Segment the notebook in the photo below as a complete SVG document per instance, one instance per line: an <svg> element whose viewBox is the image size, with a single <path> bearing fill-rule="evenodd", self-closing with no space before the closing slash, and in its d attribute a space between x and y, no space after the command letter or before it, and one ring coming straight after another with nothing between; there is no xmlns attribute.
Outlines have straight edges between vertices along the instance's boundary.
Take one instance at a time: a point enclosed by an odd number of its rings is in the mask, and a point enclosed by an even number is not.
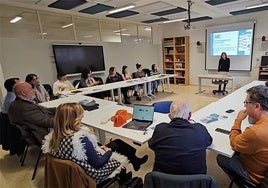
<svg viewBox="0 0 268 188"><path fill-rule="evenodd" d="M133 114L132 121L129 122L123 126L123 128L127 128L132 129L144 131L146 128L152 124L154 116L154 106L148 105L134 104L133 109Z"/></svg>

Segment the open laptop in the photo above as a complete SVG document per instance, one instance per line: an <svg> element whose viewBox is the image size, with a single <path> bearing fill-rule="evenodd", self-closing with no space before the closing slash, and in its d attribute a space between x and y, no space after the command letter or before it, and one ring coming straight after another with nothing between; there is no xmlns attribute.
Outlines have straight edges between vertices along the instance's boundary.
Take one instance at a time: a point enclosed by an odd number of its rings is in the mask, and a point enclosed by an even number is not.
<svg viewBox="0 0 268 188"><path fill-rule="evenodd" d="M144 131L146 128L152 124L154 116L154 106L148 105L146 105L134 104L133 109L133 114L132 121L129 122L123 126L123 128L127 128L132 129Z"/></svg>

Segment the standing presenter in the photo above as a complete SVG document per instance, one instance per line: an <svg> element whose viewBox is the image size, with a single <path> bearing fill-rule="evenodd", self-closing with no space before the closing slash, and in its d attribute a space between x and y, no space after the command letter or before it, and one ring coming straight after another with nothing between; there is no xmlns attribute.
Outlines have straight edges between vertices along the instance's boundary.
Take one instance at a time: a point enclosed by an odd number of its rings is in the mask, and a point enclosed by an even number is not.
<svg viewBox="0 0 268 188"><path fill-rule="evenodd" d="M230 59L228 58L226 53L224 51L223 53L222 51L221 56L219 60L218 68L218 72L229 72L230 64ZM224 80L223 82L224 86L223 87L223 91L225 91L226 86L228 82L228 80ZM221 83L219 86L219 91L221 91Z"/></svg>

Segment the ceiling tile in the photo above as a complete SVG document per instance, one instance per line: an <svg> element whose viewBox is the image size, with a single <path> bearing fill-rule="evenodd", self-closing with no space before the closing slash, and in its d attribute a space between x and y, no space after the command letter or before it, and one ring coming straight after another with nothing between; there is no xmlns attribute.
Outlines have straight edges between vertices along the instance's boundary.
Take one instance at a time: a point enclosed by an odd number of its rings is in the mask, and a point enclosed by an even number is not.
<svg viewBox="0 0 268 188"><path fill-rule="evenodd" d="M208 1L204 1L207 3L213 6L226 3L237 1L238 0L210 0Z"/></svg>
<svg viewBox="0 0 268 188"><path fill-rule="evenodd" d="M262 7L251 9L247 9L243 10L235 11L230 12L230 14L235 15L240 15L250 13L262 11L264 11L268 10L268 6L264 6L266 7Z"/></svg>
<svg viewBox="0 0 268 188"><path fill-rule="evenodd" d="M162 16L173 14L183 12L187 11L186 10L186 9L178 7L176 8L167 10L159 12L153 13L152 12L153 15Z"/></svg>
<svg viewBox="0 0 268 188"><path fill-rule="evenodd" d="M160 17L162 18L159 18L151 20L142 21L142 23L150 23L161 22L169 20L165 18Z"/></svg>
<svg viewBox="0 0 268 188"><path fill-rule="evenodd" d="M88 1L84 0L59 0L53 3L48 5L48 7L61 9L68 10L80 5L85 3Z"/></svg>
<svg viewBox="0 0 268 188"><path fill-rule="evenodd" d="M95 5L79 11L80 12L90 14L95 14L109 10L114 8L114 7L102 4L99 4L99 3Z"/></svg>

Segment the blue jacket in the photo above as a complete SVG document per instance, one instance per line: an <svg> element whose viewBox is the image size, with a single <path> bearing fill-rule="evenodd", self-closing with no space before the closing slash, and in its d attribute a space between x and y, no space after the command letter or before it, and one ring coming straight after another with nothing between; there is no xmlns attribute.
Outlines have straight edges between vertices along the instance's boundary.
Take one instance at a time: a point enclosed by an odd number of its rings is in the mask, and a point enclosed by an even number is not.
<svg viewBox="0 0 268 188"><path fill-rule="evenodd" d="M201 124L197 123L191 123L187 120L179 118L175 118L169 123L161 123L157 125L155 129L152 137L149 141L149 147L155 152L155 156L154 171L158 171L170 174L186 175L187 174L206 174L207 170L206 163L206 149L212 142L212 138L205 127Z"/></svg>

